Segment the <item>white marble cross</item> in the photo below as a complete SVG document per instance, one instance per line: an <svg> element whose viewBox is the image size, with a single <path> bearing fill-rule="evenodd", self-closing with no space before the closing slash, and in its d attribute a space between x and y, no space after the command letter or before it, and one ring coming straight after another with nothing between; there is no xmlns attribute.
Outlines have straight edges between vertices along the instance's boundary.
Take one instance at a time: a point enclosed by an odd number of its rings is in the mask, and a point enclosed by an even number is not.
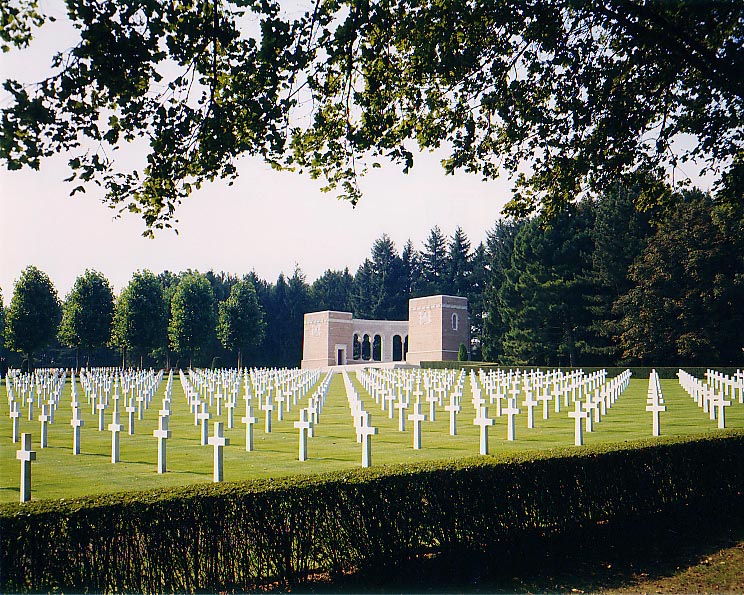
<svg viewBox="0 0 744 595"><path fill-rule="evenodd" d="M308 457L308 447L307 443L308 439L308 432L311 426L311 423L308 419L308 413L307 409L300 409L300 420L294 423L294 427L299 430L299 461L306 461Z"/></svg>
<svg viewBox="0 0 744 595"><path fill-rule="evenodd" d="M169 416L159 416L158 429L153 432L154 437L158 438L158 456L157 473L160 474L166 473L167 469L167 441L171 436L171 432L169 429Z"/></svg>
<svg viewBox="0 0 744 595"><path fill-rule="evenodd" d="M12 443L18 443L20 437L19 433L20 425L20 418L21 414L18 402L13 400L12 402L9 415L12 420Z"/></svg>
<svg viewBox="0 0 744 595"><path fill-rule="evenodd" d="M207 402L203 401L200 405L201 412L197 415L201 423L201 446L207 445L208 441L208 422L211 416L207 409Z"/></svg>
<svg viewBox="0 0 744 595"><path fill-rule="evenodd" d="M461 406L457 404L456 400L454 398L450 400L450 405L445 406L445 410L449 412L450 418L449 431L451 436L457 436L457 431L456 420L457 414L459 414L461 410Z"/></svg>
<svg viewBox="0 0 744 595"><path fill-rule="evenodd" d="M655 402L650 405L646 405L646 411L651 412L653 416L652 429L652 436L660 436L660 412L666 411L666 406L659 403L659 402Z"/></svg>
<svg viewBox="0 0 744 595"><path fill-rule="evenodd" d="M474 420L474 425L480 426L480 455L488 455L488 427L494 425L494 419L488 418L487 407L481 406L478 411L478 415Z"/></svg>
<svg viewBox="0 0 744 595"><path fill-rule="evenodd" d="M20 486L20 503L31 501L31 462L36 460L36 452L31 450L32 446L32 435L29 433L23 433L21 437L21 449L16 452L16 457L21 463Z"/></svg>
<svg viewBox="0 0 744 595"><path fill-rule="evenodd" d="M358 432L362 439L362 467L371 467L371 436L378 433L378 428L370 426L370 414L366 411L362 418L362 423L358 431Z"/></svg>
<svg viewBox="0 0 744 595"><path fill-rule="evenodd" d="M405 432L405 424L406 418L405 411L408 407L407 402L403 399L402 399L395 403L394 408L398 409L399 415L399 432Z"/></svg>
<svg viewBox="0 0 744 595"><path fill-rule="evenodd" d="M118 411L114 411L112 417L112 423L108 425L108 429L112 434L112 440L111 459L112 463L117 463L120 459L120 445L119 434L123 427L120 423L120 415Z"/></svg>
<svg viewBox="0 0 744 595"><path fill-rule="evenodd" d="M128 435L135 435L135 428L134 415L136 411L136 407L132 404L125 406L125 410L128 414Z"/></svg>
<svg viewBox="0 0 744 595"><path fill-rule="evenodd" d="M527 408L527 428L532 429L534 428L534 409L540 404L533 397L532 390L529 388L525 388L526 397L523 403Z"/></svg>
<svg viewBox="0 0 744 595"><path fill-rule="evenodd" d="M41 433L40 448L46 448L48 445L48 432L49 416L47 412L49 408L45 405L42 405L41 409L41 413L38 417L41 425Z"/></svg>
<svg viewBox="0 0 744 595"><path fill-rule="evenodd" d="M575 446L583 446L582 420L581 420L588 417L589 413L582 410L581 401L578 399L574 401L575 409L574 411L568 413L568 416L574 418L575 422Z"/></svg>
<svg viewBox="0 0 744 595"><path fill-rule="evenodd" d="M250 404L250 400L246 400L246 412L245 416L241 418L241 422L246 425L246 451L249 452L254 450L253 429L253 425L257 423L258 419L253 416L252 406Z"/></svg>
<svg viewBox="0 0 744 595"><path fill-rule="evenodd" d="M516 397L508 398L508 406L502 409L502 414L506 414L508 418L507 425L507 441L515 441L515 416L520 414L520 410L517 408L516 401Z"/></svg>
<svg viewBox="0 0 744 595"><path fill-rule="evenodd" d="M267 434L272 432L272 417L271 412L273 411L274 407L269 396L267 399L263 408L265 412L265 431Z"/></svg>
<svg viewBox="0 0 744 595"><path fill-rule="evenodd" d="M222 482L224 477L223 458L223 448L229 444L230 440L223 435L223 422L214 422L214 435L208 438L208 444L214 446L214 462L213 483Z"/></svg>
<svg viewBox="0 0 744 595"><path fill-rule="evenodd" d="M711 407L715 407L717 409L718 427L720 429L725 429L725 407L731 406L732 402L730 401L725 401L724 394L721 390L717 395L712 402Z"/></svg>
<svg viewBox="0 0 744 595"><path fill-rule="evenodd" d="M414 423L413 440L413 449L421 449L421 423L426 420L426 416L421 413L421 403L414 403L414 413L408 415L408 419Z"/></svg>
<svg viewBox="0 0 744 595"><path fill-rule="evenodd" d="M101 399L96 406L98 413L98 430L102 432L105 430L105 421L104 417L105 415L106 405L102 398Z"/></svg>

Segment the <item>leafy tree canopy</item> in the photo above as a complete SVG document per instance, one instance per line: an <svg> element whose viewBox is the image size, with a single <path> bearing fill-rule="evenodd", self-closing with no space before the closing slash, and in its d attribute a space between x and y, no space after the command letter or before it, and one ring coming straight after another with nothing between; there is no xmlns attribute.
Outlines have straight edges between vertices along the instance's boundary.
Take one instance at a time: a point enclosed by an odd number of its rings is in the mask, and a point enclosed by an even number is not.
<svg viewBox="0 0 744 595"><path fill-rule="evenodd" d="M217 329L218 336L224 348L238 350L238 368L242 368L242 355L254 352L262 342L265 329L262 310L259 304L256 292L252 282L242 279L233 285L228 298L224 301L219 303L219 313Z"/></svg>
<svg viewBox="0 0 744 595"><path fill-rule="evenodd" d="M358 177L387 159L409 171L417 148L443 151L446 172L462 169L490 179L505 173L515 179L515 193L506 212L521 216L538 209L554 213L588 190L602 190L619 182L631 187L642 183L639 204L653 205L669 198L663 186L648 181L692 158L716 175L721 195L740 201L744 184L744 76L744 5L738 0L648 2L643 0L503 0L384 0L319 0L301 17L285 17L278 0L193 0L175 3L164 0L66 0L68 17L81 33L78 45L53 58L54 75L31 87L10 79L3 84L10 97L2 111L1 157L9 168L38 167L45 157L69 150L74 193L93 181L104 186L110 206L141 213L150 230L172 225L177 205L196 187L217 177L234 178L238 156L259 155L278 168L295 168L326 180L326 187L355 202L359 199ZM4 2L0 41L4 49L25 47L45 17L36 0ZM119 171L112 150L133 142L145 144L146 161L134 171Z"/></svg>
<svg viewBox="0 0 744 595"><path fill-rule="evenodd" d="M77 278L70 293L66 298L62 310L62 318L58 335L61 342L65 345L76 348L81 347L88 349L105 346L109 341L111 337L114 302L113 291L109 282L100 272L86 269L85 274Z"/></svg>
<svg viewBox="0 0 744 595"><path fill-rule="evenodd" d="M124 350L130 349L139 352L140 356L166 344L166 334L167 316L162 289L157 277L149 271L140 271L135 272L130 282L122 291L116 303L113 322L112 337L112 343Z"/></svg>
<svg viewBox="0 0 744 595"><path fill-rule="evenodd" d="M52 342L56 334L61 315L61 310L56 289L47 275L34 266L28 266L15 284L13 295L5 319L5 338L8 347L29 357L38 349Z"/></svg>

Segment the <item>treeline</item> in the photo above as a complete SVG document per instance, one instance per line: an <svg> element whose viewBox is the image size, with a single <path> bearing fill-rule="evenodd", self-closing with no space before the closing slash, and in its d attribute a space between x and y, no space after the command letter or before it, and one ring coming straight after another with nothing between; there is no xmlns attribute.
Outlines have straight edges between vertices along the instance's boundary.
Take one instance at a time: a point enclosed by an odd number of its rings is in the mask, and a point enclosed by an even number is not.
<svg viewBox="0 0 744 595"><path fill-rule="evenodd" d="M409 239L400 251L385 233L373 243L370 255L352 276L349 270L328 270L310 285L298 267L289 278L283 274L272 284L251 273L241 277L217 272L137 272L116 299L109 283L99 272L85 271L61 305L49 277L32 266L23 272L4 316L5 357L10 348L28 357L37 352L39 364L72 365L223 365L298 366L302 355L303 317L306 312L329 309L353 312L356 318L407 320L409 298L442 293L468 297L471 317L471 358L509 365L583 366L600 365L740 365L744 360L744 218L741 207L717 203L707 194L692 190L668 196L663 209L642 212L635 208L645 197L620 189L599 198L582 200L555 217L497 221L484 242L474 247L460 227L448 238L435 226L419 251Z"/></svg>

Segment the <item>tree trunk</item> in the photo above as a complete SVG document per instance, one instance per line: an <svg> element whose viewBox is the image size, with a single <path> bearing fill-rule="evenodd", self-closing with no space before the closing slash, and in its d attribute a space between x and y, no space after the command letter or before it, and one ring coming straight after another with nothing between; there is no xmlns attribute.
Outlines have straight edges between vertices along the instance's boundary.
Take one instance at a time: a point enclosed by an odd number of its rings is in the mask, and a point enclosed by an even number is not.
<svg viewBox="0 0 744 595"><path fill-rule="evenodd" d="M123 371L125 369L126 353L126 348L124 347L122 347L122 363L121 367Z"/></svg>
<svg viewBox="0 0 744 595"><path fill-rule="evenodd" d="M141 354L140 357L140 362L139 369L142 370L143 366L143 354Z"/></svg>
<svg viewBox="0 0 744 595"><path fill-rule="evenodd" d="M238 349L238 353L237 364L238 370L239 372L242 368L242 353L240 349Z"/></svg>

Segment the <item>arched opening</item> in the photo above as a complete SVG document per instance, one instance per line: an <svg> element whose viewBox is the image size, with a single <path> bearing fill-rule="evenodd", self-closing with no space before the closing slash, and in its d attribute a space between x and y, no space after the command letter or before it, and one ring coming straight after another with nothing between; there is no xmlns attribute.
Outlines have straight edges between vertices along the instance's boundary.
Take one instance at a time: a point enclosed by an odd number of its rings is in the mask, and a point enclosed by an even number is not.
<svg viewBox="0 0 744 595"><path fill-rule="evenodd" d="M403 343L402 339L400 335L393 335L392 353L393 357L392 356L393 361L403 361Z"/></svg>
<svg viewBox="0 0 744 595"><path fill-rule="evenodd" d="M362 353L362 342L359 334L355 333L353 337L352 348L352 359L357 361L361 359Z"/></svg>
<svg viewBox="0 0 744 595"><path fill-rule="evenodd" d="M404 342L403 345L403 360L406 360L409 346L408 345L408 336L405 336Z"/></svg>
<svg viewBox="0 0 744 595"><path fill-rule="evenodd" d="M363 337L361 348L361 357L363 361L369 361L371 356L371 346L370 337L367 333Z"/></svg>
<svg viewBox="0 0 744 595"><path fill-rule="evenodd" d="M453 313L452 316L451 322L452 330L458 330L459 318L457 313Z"/></svg>
<svg viewBox="0 0 744 595"><path fill-rule="evenodd" d="M372 351L372 357L373 361L378 361L376 362L382 361L382 340L380 335L375 335L373 340Z"/></svg>

